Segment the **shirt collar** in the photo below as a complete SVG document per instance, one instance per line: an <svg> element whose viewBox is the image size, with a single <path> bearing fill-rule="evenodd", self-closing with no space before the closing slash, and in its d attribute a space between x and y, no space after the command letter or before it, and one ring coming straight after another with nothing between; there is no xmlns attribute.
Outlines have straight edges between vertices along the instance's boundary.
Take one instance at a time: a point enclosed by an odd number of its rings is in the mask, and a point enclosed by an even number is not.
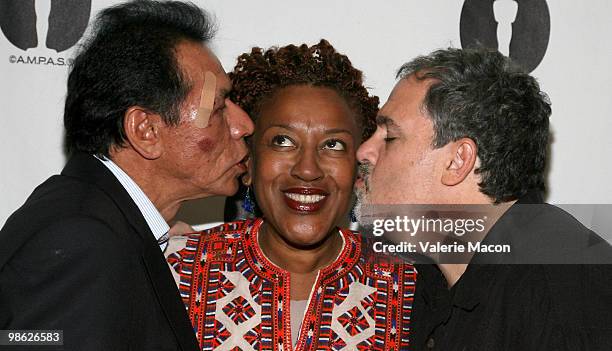
<svg viewBox="0 0 612 351"><path fill-rule="evenodd" d="M97 156L94 156L111 171L138 207L150 229L157 241L165 234L169 231L170 227L156 208L151 201L142 190L119 166L109 159L103 159ZM162 250L164 249L166 244L163 244Z"/></svg>

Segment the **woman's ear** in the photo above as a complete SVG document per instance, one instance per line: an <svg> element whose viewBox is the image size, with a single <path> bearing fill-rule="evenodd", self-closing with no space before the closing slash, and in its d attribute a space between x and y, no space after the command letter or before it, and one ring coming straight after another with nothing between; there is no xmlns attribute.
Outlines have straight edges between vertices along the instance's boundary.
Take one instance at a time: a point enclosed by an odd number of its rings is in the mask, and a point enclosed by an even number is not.
<svg viewBox="0 0 612 351"><path fill-rule="evenodd" d="M442 176L441 180L444 185L451 186L457 185L464 181L469 174L474 170L477 158L477 147L474 141L469 138L463 138L451 143L450 148L449 160Z"/></svg>
<svg viewBox="0 0 612 351"><path fill-rule="evenodd" d="M150 160L159 158L163 152L163 145L161 135L161 128L164 124L160 116L150 112L139 106L131 106L126 112L124 116L124 121L123 125L127 140L134 150L139 153L142 157Z"/></svg>
<svg viewBox="0 0 612 351"><path fill-rule="evenodd" d="M242 176L242 184L248 187L251 186L252 182L252 170L253 166L252 159L249 155L249 157L246 161L247 172Z"/></svg>

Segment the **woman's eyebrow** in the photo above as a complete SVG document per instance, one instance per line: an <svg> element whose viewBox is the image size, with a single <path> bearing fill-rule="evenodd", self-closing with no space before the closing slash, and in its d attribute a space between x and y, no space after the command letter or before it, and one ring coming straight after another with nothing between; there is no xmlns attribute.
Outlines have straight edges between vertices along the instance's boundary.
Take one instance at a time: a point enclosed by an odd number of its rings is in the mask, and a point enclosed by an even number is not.
<svg viewBox="0 0 612 351"><path fill-rule="evenodd" d="M333 128L331 129L327 129L323 132L326 134L336 134L341 133L352 134L351 130L340 128ZM280 128L290 130L294 130L297 128L295 127L287 124L283 124L277 123L278 124L273 124L267 127L266 130L273 128Z"/></svg>
<svg viewBox="0 0 612 351"><path fill-rule="evenodd" d="M294 130L295 128L289 125L285 124L273 124L269 126L265 129L269 129L274 127L286 129L290 130Z"/></svg>
<svg viewBox="0 0 612 351"><path fill-rule="evenodd" d="M325 130L325 134L335 134L340 133L353 134L347 129L338 128L335 128L331 129Z"/></svg>

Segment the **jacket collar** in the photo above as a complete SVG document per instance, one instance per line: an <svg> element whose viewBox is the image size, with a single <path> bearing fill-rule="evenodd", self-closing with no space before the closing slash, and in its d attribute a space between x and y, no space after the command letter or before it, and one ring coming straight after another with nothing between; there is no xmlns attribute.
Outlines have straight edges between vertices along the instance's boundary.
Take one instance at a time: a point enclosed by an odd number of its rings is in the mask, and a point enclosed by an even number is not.
<svg viewBox="0 0 612 351"><path fill-rule="evenodd" d="M75 177L96 186L108 195L120 210L142 240L143 247L142 256L144 264L161 307L173 331L182 350L195 350L199 349L192 326L188 318L183 304L173 278L157 242L155 240L153 234L140 211L127 192L108 168L93 156L79 152L72 155L62 172L63 176Z"/></svg>
<svg viewBox="0 0 612 351"><path fill-rule="evenodd" d="M143 239L148 238L153 238L153 234L140 211L127 192L108 168L104 166L101 162L94 157L85 153L77 152L71 156L61 174L67 176L79 178L84 181L97 186L100 189L110 198L121 211L130 224Z"/></svg>

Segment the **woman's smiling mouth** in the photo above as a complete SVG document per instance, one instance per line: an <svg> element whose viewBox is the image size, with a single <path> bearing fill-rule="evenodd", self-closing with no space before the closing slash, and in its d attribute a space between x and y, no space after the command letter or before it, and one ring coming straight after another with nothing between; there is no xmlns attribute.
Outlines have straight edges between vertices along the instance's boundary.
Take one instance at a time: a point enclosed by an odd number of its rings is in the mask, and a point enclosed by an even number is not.
<svg viewBox="0 0 612 351"><path fill-rule="evenodd" d="M295 187L283 191L284 195L284 199L287 206L293 210L306 213L316 212L322 208L328 196L328 193L320 189L312 188L299 188Z"/></svg>

